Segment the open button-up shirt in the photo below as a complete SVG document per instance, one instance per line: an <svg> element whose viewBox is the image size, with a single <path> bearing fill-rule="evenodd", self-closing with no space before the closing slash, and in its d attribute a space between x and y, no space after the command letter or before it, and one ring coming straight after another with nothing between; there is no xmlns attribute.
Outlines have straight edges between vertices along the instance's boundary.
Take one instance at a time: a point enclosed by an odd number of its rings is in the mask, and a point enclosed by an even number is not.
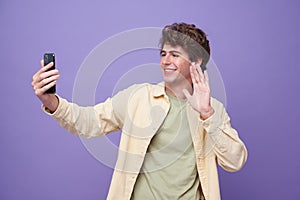
<svg viewBox="0 0 300 200"><path fill-rule="evenodd" d="M51 114L44 108L47 113L57 120L59 124L73 134L83 137L90 138L104 135L108 133L122 129L122 133L120 141L118 157L111 183L107 199L116 200L129 200L133 191L134 185L143 163L147 150L152 138L162 124L168 113L170 107L170 103L166 94L164 83L155 85L151 84L140 84L134 85L118 93L104 102L90 107L81 107L75 104L70 103L59 96L59 105L56 111ZM206 200L216 200L220 199L220 194L217 167L218 164L227 171L237 171L243 166L247 158L247 150L244 144L240 139L236 130L231 127L230 119L222 103L211 97L211 104L215 111L211 117L203 121L200 117L200 114L187 104L187 116L192 137L196 158L196 162L203 195Z"/></svg>

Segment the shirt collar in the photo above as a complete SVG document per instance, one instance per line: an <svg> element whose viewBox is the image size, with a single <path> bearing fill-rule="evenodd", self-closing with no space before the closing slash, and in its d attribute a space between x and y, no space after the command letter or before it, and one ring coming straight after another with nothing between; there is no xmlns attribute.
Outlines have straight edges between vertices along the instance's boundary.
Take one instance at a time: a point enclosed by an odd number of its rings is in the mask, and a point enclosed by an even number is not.
<svg viewBox="0 0 300 200"><path fill-rule="evenodd" d="M159 83L155 85L154 84L153 91L153 95L154 97L158 97L166 95L165 88L165 83L163 82L161 82Z"/></svg>

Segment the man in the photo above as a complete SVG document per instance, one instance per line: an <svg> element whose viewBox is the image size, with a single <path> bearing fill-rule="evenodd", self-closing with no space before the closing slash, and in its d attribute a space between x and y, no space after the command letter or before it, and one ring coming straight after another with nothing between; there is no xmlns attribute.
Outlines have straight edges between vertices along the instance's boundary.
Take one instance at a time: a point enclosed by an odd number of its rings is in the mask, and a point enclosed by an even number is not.
<svg viewBox="0 0 300 200"><path fill-rule="evenodd" d="M231 127L229 117L222 104L210 96L210 91L208 75L205 67L209 59L210 50L209 43L204 32L192 24L178 23L166 26L162 31L161 46L161 59L160 64L164 79L163 83L155 85L151 84L138 84L130 87L103 102L92 107L82 107L68 102L64 99L54 94L46 94L45 91L55 85L59 75L57 70L47 71L53 64L42 67L33 77L32 85L36 94L43 104L44 111L52 116L63 127L72 133L84 137L94 137L99 136L122 129L122 134L119 147L119 154L107 199L197 199L216 200L220 198L217 168L217 164L228 171L237 171L243 166L247 158L247 151L245 146L238 136L237 132Z"/></svg>

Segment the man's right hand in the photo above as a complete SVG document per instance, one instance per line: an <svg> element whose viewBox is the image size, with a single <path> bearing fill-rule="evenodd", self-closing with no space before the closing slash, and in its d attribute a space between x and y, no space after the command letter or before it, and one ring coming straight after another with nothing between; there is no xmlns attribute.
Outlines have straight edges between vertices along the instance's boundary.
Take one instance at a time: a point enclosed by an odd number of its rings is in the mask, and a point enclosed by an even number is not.
<svg viewBox="0 0 300 200"><path fill-rule="evenodd" d="M41 60L40 65L41 65L41 69L33 75L32 80L32 86L34 90L35 94L49 111L52 113L57 109L58 105L58 99L55 94L49 94L45 93L48 89L55 85L56 85L56 80L60 77L59 72L57 69L52 70L48 71L47 70L53 66L53 63L49 63L48 65L44 66L44 60Z"/></svg>

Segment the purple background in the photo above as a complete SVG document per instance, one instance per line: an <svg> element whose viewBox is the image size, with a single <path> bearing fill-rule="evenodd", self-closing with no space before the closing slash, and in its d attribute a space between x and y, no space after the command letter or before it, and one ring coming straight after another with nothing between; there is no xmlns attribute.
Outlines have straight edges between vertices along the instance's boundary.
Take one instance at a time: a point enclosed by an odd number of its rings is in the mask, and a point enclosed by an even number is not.
<svg viewBox="0 0 300 200"><path fill-rule="evenodd" d="M105 199L108 191L112 170L94 159L83 146L79 138L69 134L41 111L40 104L31 87L31 77L39 67L39 61L45 51L55 51L61 75L58 87L59 94L68 99L72 100L72 91L77 71L84 59L96 45L115 34L131 29L151 26L162 27L167 24L184 21L197 24L208 33L212 50L212 57L222 74L227 94L227 109L232 119L232 123L248 147L249 157L246 166L238 173L227 173L220 169L220 178L222 199L230 200L300 199L300 159L298 154L300 135L298 122L300 110L299 78L300 70L298 63L300 48L299 36L300 32L300 3L296 0L263 0L243 1L235 0L221 1L143 1L57 1L28 1L0 0L0 33L1 83L2 93L1 97L0 172L0 199L6 200L27 199L71 199L75 200L88 199ZM131 56L143 63L142 56ZM159 57L153 54L152 60L158 61Z"/></svg>

